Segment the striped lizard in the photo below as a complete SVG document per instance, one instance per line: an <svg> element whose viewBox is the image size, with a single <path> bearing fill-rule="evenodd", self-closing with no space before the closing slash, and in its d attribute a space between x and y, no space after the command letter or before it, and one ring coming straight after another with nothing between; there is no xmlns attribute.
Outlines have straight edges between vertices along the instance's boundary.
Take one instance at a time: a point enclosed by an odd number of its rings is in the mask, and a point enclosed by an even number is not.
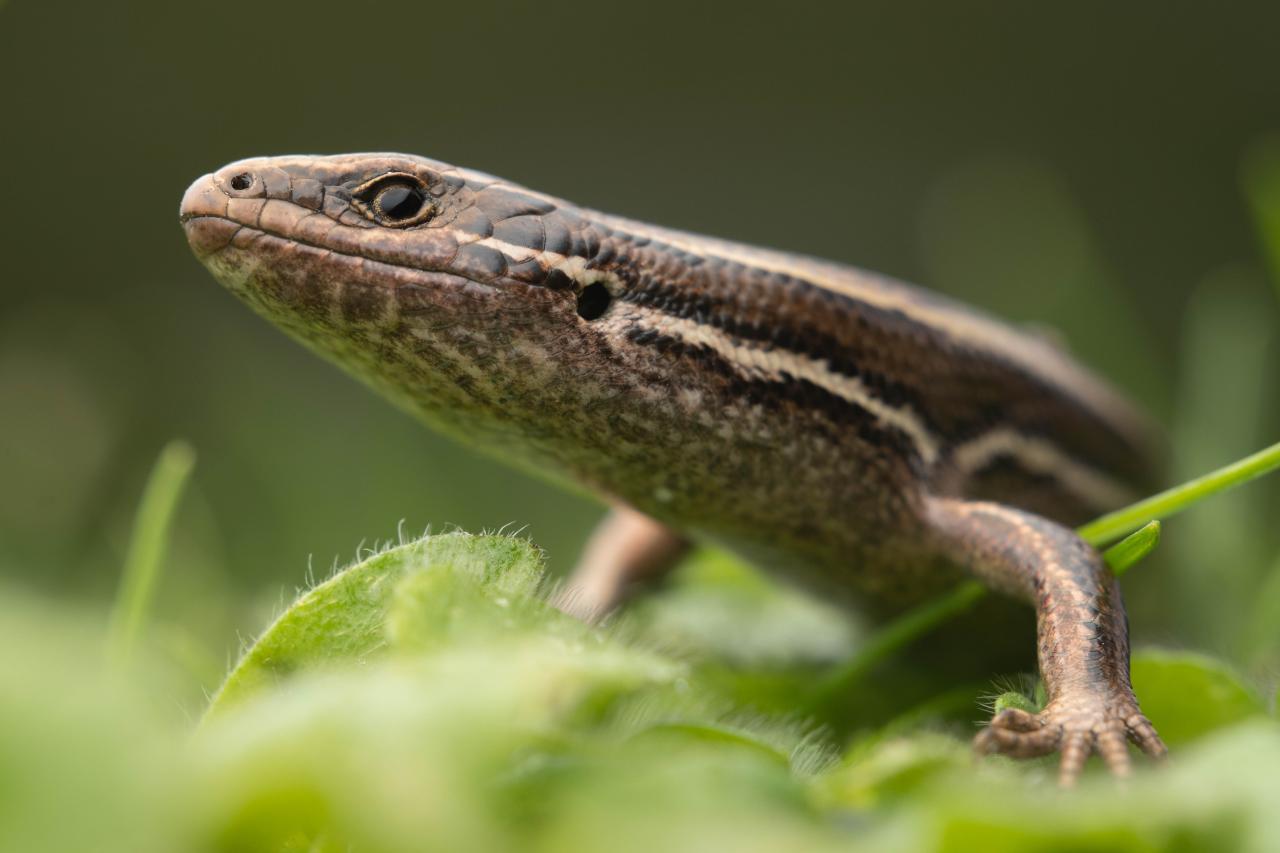
<svg viewBox="0 0 1280 853"><path fill-rule="evenodd" d="M970 576L1036 607L1039 663L1048 698L1043 711L1003 710L976 736L977 751L1027 757L1060 752L1059 781L1070 786L1095 752L1117 776L1131 773L1128 740L1158 759L1166 750L1130 688L1127 622L1117 582L1098 554L1067 527L1124 502L1152 483L1144 418L1108 387L1047 342L927 291L841 265L657 227L589 210L482 173L400 153L261 158L236 162L194 181L182 200L180 217L193 252L227 288L277 325L443 432L518 465L597 495L615 508L589 542L561 605L587 618L610 611L639 583L669 572L692 542L715 543L780 576L872 612L889 613Z"/></svg>

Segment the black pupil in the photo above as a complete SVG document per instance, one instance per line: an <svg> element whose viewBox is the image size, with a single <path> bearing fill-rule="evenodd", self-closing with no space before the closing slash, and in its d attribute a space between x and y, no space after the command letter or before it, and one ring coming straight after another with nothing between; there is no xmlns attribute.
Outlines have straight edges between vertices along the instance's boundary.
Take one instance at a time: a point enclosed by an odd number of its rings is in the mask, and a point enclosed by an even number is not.
<svg viewBox="0 0 1280 853"><path fill-rule="evenodd" d="M607 288L601 283L597 282L589 285L584 288L578 297L577 310L580 316L587 320L594 320L601 316L609 306L612 297Z"/></svg>
<svg viewBox="0 0 1280 853"><path fill-rule="evenodd" d="M377 206L385 217L395 220L405 220L413 217L421 210L424 199L422 192L418 188L405 185L395 185L384 190L378 195Z"/></svg>

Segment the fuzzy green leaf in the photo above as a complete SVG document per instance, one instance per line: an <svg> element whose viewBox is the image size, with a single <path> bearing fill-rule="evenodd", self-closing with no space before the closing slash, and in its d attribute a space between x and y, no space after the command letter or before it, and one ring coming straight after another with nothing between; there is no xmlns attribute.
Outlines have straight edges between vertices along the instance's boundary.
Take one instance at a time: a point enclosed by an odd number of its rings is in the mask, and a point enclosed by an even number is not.
<svg viewBox="0 0 1280 853"><path fill-rule="evenodd" d="M1132 682L1136 693L1140 696L1143 710L1169 745L1174 746L1198 739L1216 730L1265 714L1266 710L1260 698L1226 664L1203 655L1187 652L1145 650L1134 655L1131 665Z"/></svg>
<svg viewBox="0 0 1280 853"><path fill-rule="evenodd" d="M1037 713L1040 709L1032 699L1016 691L1007 691L996 697L993 704L993 714L997 715L1005 710L1012 709L1021 710L1030 713Z"/></svg>
<svg viewBox="0 0 1280 853"><path fill-rule="evenodd" d="M361 662L384 651L392 641L424 643L424 634L440 627L413 626L414 603L424 602L420 619L447 618L450 598L470 603L482 597L488 601L532 596L542 578L541 553L525 541L506 536L476 536L459 532L432 536L371 556L301 595L244 654L215 697L208 712L213 715L250 694L302 670L330 667L340 662ZM424 580L425 590L412 586L399 588L405 576L436 572L441 579ZM389 613L398 594L404 600L388 626Z"/></svg>

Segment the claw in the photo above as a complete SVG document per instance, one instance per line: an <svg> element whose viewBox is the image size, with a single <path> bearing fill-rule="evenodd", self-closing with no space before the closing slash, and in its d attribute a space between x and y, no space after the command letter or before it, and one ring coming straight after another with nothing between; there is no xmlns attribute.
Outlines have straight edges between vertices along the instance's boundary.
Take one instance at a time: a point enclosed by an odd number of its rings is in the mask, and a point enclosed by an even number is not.
<svg viewBox="0 0 1280 853"><path fill-rule="evenodd" d="M1132 767L1125 733L1112 729L1107 729L1097 734L1096 741L1096 750L1114 776L1121 778L1125 778L1131 775Z"/></svg>
<svg viewBox="0 0 1280 853"><path fill-rule="evenodd" d="M1158 761L1164 760L1167 756L1168 749L1148 719L1140 713L1136 713L1125 721L1128 736L1145 754Z"/></svg>
<svg viewBox="0 0 1280 853"><path fill-rule="evenodd" d="M996 715L991 722L991 726L1018 732L1032 732L1042 728L1042 722L1035 714L1016 708L1008 708Z"/></svg>
<svg viewBox="0 0 1280 853"><path fill-rule="evenodd" d="M1057 746L1057 732L1040 727L1036 722L1036 731L1020 731L998 725L993 721L992 725L980 732L975 741L975 750L981 755L997 753L1016 758L1031 758L1050 754Z"/></svg>
<svg viewBox="0 0 1280 853"><path fill-rule="evenodd" d="M1159 760L1168 752L1149 720L1139 712L1131 695L1104 697L1092 696L1061 698L1037 714L1015 709L1002 710L975 738L974 747L978 756L996 753L1016 758L1038 757L1057 751L1062 752L1057 781L1061 787L1070 788L1076 784L1090 755L1097 753L1116 778L1127 778L1133 770L1127 742L1132 739L1147 755Z"/></svg>
<svg viewBox="0 0 1280 853"><path fill-rule="evenodd" d="M1083 769L1084 765L1092 750L1086 732L1073 732L1068 735L1062 748L1058 776L1058 782L1061 788L1070 788L1075 786Z"/></svg>

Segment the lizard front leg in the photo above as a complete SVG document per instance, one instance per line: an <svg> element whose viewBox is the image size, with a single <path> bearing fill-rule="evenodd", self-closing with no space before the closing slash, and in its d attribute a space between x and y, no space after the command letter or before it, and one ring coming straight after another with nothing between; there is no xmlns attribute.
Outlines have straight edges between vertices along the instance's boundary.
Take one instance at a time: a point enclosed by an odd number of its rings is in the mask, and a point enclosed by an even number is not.
<svg viewBox="0 0 1280 853"><path fill-rule="evenodd" d="M1139 708L1130 683L1128 629L1118 582L1099 554L1072 531L1040 517L997 504L930 497L926 503L926 516L940 551L989 587L1032 603L1037 611L1038 661L1049 701L1038 715L1011 709L998 713L974 741L979 754L997 753L1028 758L1060 751L1059 784L1069 787L1076 782L1087 758L1096 751L1116 776L1127 776L1131 769L1127 741L1132 740L1147 754L1159 760L1168 750Z"/></svg>
<svg viewBox="0 0 1280 853"><path fill-rule="evenodd" d="M621 505L612 510L599 525L588 542L578 563L555 602L557 608L586 621L594 621L616 608L637 587L656 582L673 570L690 548L690 542L653 518Z"/></svg>

